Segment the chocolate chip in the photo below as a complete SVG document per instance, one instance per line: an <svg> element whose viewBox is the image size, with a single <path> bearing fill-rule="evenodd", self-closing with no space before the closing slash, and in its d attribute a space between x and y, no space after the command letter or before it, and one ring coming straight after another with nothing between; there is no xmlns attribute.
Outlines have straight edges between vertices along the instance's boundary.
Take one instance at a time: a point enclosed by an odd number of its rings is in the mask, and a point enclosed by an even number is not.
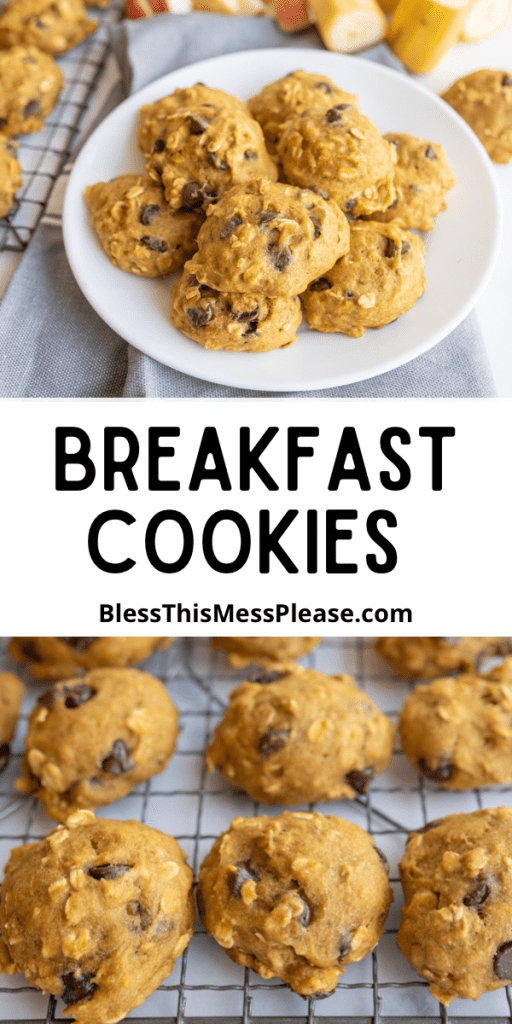
<svg viewBox="0 0 512 1024"><path fill-rule="evenodd" d="M200 115L188 114L186 120L189 125L190 135L202 135L210 124L210 120Z"/></svg>
<svg viewBox="0 0 512 1024"><path fill-rule="evenodd" d="M512 75L506 74L504 74L501 80L501 85L504 87L512 86Z"/></svg>
<svg viewBox="0 0 512 1024"><path fill-rule="evenodd" d="M416 194L421 192L421 188L420 188L414 184L409 184L408 187L412 192Z"/></svg>
<svg viewBox="0 0 512 1024"><path fill-rule="evenodd" d="M156 152L162 152L165 148L165 143L164 139L160 138L157 138L154 143L153 147L153 151Z"/></svg>
<svg viewBox="0 0 512 1024"><path fill-rule="evenodd" d="M114 742L111 752L104 758L101 767L104 772L114 775L122 774L134 768L135 765L131 758L124 742L120 738Z"/></svg>
<svg viewBox="0 0 512 1024"><path fill-rule="evenodd" d="M340 110L336 107L331 107L333 108L328 109L325 115L325 120L329 123L333 123L341 121L341 114Z"/></svg>
<svg viewBox="0 0 512 1024"><path fill-rule="evenodd" d="M385 209L389 210L395 208L398 202L398 197L396 197L394 201Z"/></svg>
<svg viewBox="0 0 512 1024"><path fill-rule="evenodd" d="M338 948L338 963L341 963L350 951L351 945L349 941L343 936L341 936Z"/></svg>
<svg viewBox="0 0 512 1024"><path fill-rule="evenodd" d="M249 673L247 677L248 681L261 684L269 684L281 679L283 674L279 671L262 672L260 669L256 669Z"/></svg>
<svg viewBox="0 0 512 1024"><path fill-rule="evenodd" d="M68 644L76 653L84 653L92 643L99 639L98 637L57 637L57 639Z"/></svg>
<svg viewBox="0 0 512 1024"><path fill-rule="evenodd" d="M299 919L300 924L304 928L308 928L311 918L311 908L304 895L300 893L295 893L299 897L303 905L303 909Z"/></svg>
<svg viewBox="0 0 512 1024"><path fill-rule="evenodd" d="M439 758L437 766L431 767L422 756L418 762L418 770L428 779L437 782L441 782L449 780L453 774L454 766L447 758Z"/></svg>
<svg viewBox="0 0 512 1024"><path fill-rule="evenodd" d="M387 242L386 246L385 255L386 258L395 258L398 253L398 247L395 242L391 238L387 238Z"/></svg>
<svg viewBox="0 0 512 1024"><path fill-rule="evenodd" d="M150 926L152 922L152 915L148 908L142 907L140 903L136 901L131 901L126 908L129 915L134 918L138 918L138 921L134 921L132 926L130 924L130 930L137 932L147 930Z"/></svg>
<svg viewBox="0 0 512 1024"><path fill-rule="evenodd" d="M31 640L23 642L20 646L22 654L26 659L32 661L36 662L40 662L42 659L38 651L35 641Z"/></svg>
<svg viewBox="0 0 512 1024"><path fill-rule="evenodd" d="M42 114L42 110L40 102L37 98L33 100L29 101L23 109L22 113L24 117L27 117Z"/></svg>
<svg viewBox="0 0 512 1024"><path fill-rule="evenodd" d="M232 309L230 314L232 318L239 322L243 323L252 321L257 319L259 312L259 304L255 308L249 311L235 312Z"/></svg>
<svg viewBox="0 0 512 1024"><path fill-rule="evenodd" d="M197 182L193 181L188 183L183 187L182 194L182 209L191 210L201 205L206 200L213 201L218 198L217 194L214 189L206 184L202 186Z"/></svg>
<svg viewBox="0 0 512 1024"><path fill-rule="evenodd" d="M67 1004L89 999L93 996L94 992L97 987L91 980L93 976L79 972L71 972L62 976L62 982L64 986L64 990L61 997Z"/></svg>
<svg viewBox="0 0 512 1024"><path fill-rule="evenodd" d="M82 705L92 699L95 695L95 691L88 684L79 684L73 687L65 687L63 691L65 698L64 702L66 707L70 709L74 709Z"/></svg>
<svg viewBox="0 0 512 1024"><path fill-rule="evenodd" d="M245 330L242 335L243 338L247 337L247 336L252 334L256 334L259 325L259 321L257 319L250 322Z"/></svg>
<svg viewBox="0 0 512 1024"><path fill-rule="evenodd" d="M8 743L3 743L5 744L0 745L0 772L4 770L8 763L10 755L10 748Z"/></svg>
<svg viewBox="0 0 512 1024"><path fill-rule="evenodd" d="M47 26L41 19L37 18L35 22L36 27L41 29L45 29L48 27Z"/></svg>
<svg viewBox="0 0 512 1024"><path fill-rule="evenodd" d="M196 327L204 327L212 320L214 313L213 307L211 303L207 303L204 307L191 307L187 309L187 315L192 324Z"/></svg>
<svg viewBox="0 0 512 1024"><path fill-rule="evenodd" d="M234 875L230 873L228 877L228 885L230 889L230 895L235 898L241 897L241 889L244 882L250 879L258 881L258 874L250 862L245 862L245 863L237 866Z"/></svg>
<svg viewBox="0 0 512 1024"><path fill-rule="evenodd" d="M498 948L493 960L493 966L494 972L500 980L508 980L512 979L512 942L510 941L501 944Z"/></svg>
<svg viewBox="0 0 512 1024"><path fill-rule="evenodd" d="M228 171L229 167L220 157L217 163L217 155L213 152L208 152L208 162L215 168L222 171Z"/></svg>
<svg viewBox="0 0 512 1024"><path fill-rule="evenodd" d="M386 872L389 876L390 866L388 861L385 855L382 850L375 845L375 850L380 860L381 861Z"/></svg>
<svg viewBox="0 0 512 1024"><path fill-rule="evenodd" d="M282 272L289 267L293 259L291 249L286 245L279 247L276 243L272 243L267 246L267 251L270 261L278 272Z"/></svg>
<svg viewBox="0 0 512 1024"><path fill-rule="evenodd" d="M0 118L0 128L3 128L7 123L7 119L5 118Z"/></svg>
<svg viewBox="0 0 512 1024"><path fill-rule="evenodd" d="M88 875L97 880L105 879L106 880L117 880L132 868L132 865L116 864L104 864L94 866L88 869Z"/></svg>
<svg viewBox="0 0 512 1024"><path fill-rule="evenodd" d="M373 767L367 767L362 769L349 771L345 777L350 786L360 794L364 794L365 793L370 782L373 779L375 772Z"/></svg>
<svg viewBox="0 0 512 1024"><path fill-rule="evenodd" d="M141 236L140 241L142 244L152 251L163 253L167 252L167 243L163 240L156 237L145 236Z"/></svg>
<svg viewBox="0 0 512 1024"><path fill-rule="evenodd" d="M401 254L402 256L408 253L411 249L411 245L410 243L406 241L402 241L401 248Z"/></svg>
<svg viewBox="0 0 512 1024"><path fill-rule="evenodd" d="M55 691L52 689L48 689L40 696L37 702L39 706L47 708L48 711L52 708L55 701Z"/></svg>
<svg viewBox="0 0 512 1024"><path fill-rule="evenodd" d="M347 290L345 294L347 298L352 298L354 295L353 291L349 290Z"/></svg>
<svg viewBox="0 0 512 1024"><path fill-rule="evenodd" d="M258 750L261 758L265 759L281 749L285 746L291 731L284 729L270 730L261 737L258 744Z"/></svg>
<svg viewBox="0 0 512 1024"><path fill-rule="evenodd" d="M395 146L395 148L398 148L399 144L399 140L397 139L390 139L392 140L388 140L390 144Z"/></svg>
<svg viewBox="0 0 512 1024"><path fill-rule="evenodd" d="M314 292L319 291L328 290L332 288L332 284L324 277L320 277L309 284L309 290Z"/></svg>
<svg viewBox="0 0 512 1024"><path fill-rule="evenodd" d="M352 105L347 103L340 103L342 104L337 104L333 109L340 111L342 111L346 109L352 109Z"/></svg>
<svg viewBox="0 0 512 1024"><path fill-rule="evenodd" d="M426 157L430 160L432 160L437 159L436 154L432 146L428 145L425 151L425 157Z"/></svg>
<svg viewBox="0 0 512 1024"><path fill-rule="evenodd" d="M470 909L476 909L478 913L480 909L486 902L491 892L489 884L483 880L480 880L472 890L462 899L462 903Z"/></svg>
<svg viewBox="0 0 512 1024"><path fill-rule="evenodd" d="M350 198L352 199L349 199L345 202L344 207L345 212L349 212L354 208L356 204L356 199L354 198Z"/></svg>
<svg viewBox="0 0 512 1024"><path fill-rule="evenodd" d="M313 87L316 89L324 91L328 95L332 94L332 89L330 85L326 82L322 81L317 83Z"/></svg>
<svg viewBox="0 0 512 1024"><path fill-rule="evenodd" d="M244 159L247 160L252 160L257 159L258 154L256 152L249 149L244 150Z"/></svg>
<svg viewBox="0 0 512 1024"><path fill-rule="evenodd" d="M258 214L257 218L259 226L261 227L273 220L279 215L277 213L269 210L265 210Z"/></svg>
<svg viewBox="0 0 512 1024"><path fill-rule="evenodd" d="M140 221L144 226L148 226L160 210L160 206L157 204L149 204L143 208L140 214Z"/></svg>
<svg viewBox="0 0 512 1024"><path fill-rule="evenodd" d="M320 222L317 217L309 215L312 222L314 229L314 240L321 236L322 232L322 228L321 227Z"/></svg>
<svg viewBox="0 0 512 1024"><path fill-rule="evenodd" d="M236 229L242 222L242 218L237 215L233 215L228 219L223 227L219 232L219 237L223 240L229 237Z"/></svg>
<svg viewBox="0 0 512 1024"><path fill-rule="evenodd" d="M414 834L422 834L427 832L437 827L441 824L441 819L437 819L427 823L425 825L417 829L414 829L408 836L408 840Z"/></svg>

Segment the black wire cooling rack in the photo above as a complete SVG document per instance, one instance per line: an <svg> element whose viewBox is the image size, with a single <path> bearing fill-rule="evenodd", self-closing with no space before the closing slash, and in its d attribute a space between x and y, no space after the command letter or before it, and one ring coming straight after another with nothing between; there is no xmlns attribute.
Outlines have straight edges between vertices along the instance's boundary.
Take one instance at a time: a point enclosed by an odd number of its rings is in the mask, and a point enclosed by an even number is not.
<svg viewBox="0 0 512 1024"><path fill-rule="evenodd" d="M65 84L57 103L40 132L19 136L17 158L21 164L23 184L16 194L15 209L7 218L0 218L0 251L7 250L21 252L26 248L44 210L55 181L69 156L84 113L88 107L94 87L105 64L109 48L108 35L109 27L121 18L123 0L115 0L107 10L90 9L90 16L98 19L98 30L80 45L56 60L63 70Z"/></svg>
<svg viewBox="0 0 512 1024"><path fill-rule="evenodd" d="M441 792L418 778L397 746L389 769L375 780L366 797L305 807L339 815L368 829L389 860L395 899L382 938L373 953L357 964L349 965L329 999L305 1001L274 979L267 982L249 970L233 964L197 920L195 934L171 975L134 1015L141 1024L204 1024L205 1018L236 1024L298 1024L402 1024L406 1021L440 1021L446 1024L512 1024L512 994L509 987L481 996L477 1003L455 999L448 1011L430 996L427 985L409 966L396 947L395 935L399 924L400 889L397 866L403 852L407 832L445 814L512 803L512 786L495 787L464 793ZM176 752L165 771L98 814L121 819L134 818L173 834L187 854L195 874L213 842L234 816L268 813L279 814L282 808L266 808L231 790L218 775L205 774L203 751L226 703L228 693L244 674L227 669L222 653L211 650L207 639L178 639L168 651L158 653L143 666L164 682L180 712L181 731ZM302 663L328 673L348 672L395 722L408 687L390 675L365 638L326 639ZM0 868L4 865L13 846L39 839L54 827L33 798L14 795L12 784L19 772L27 714L43 687L26 680L28 693L12 749L11 763L0 777ZM21 975L0 976L0 1020L50 1024L62 1018L62 1003L27 986ZM14 668L6 656L6 641L0 647L0 670Z"/></svg>

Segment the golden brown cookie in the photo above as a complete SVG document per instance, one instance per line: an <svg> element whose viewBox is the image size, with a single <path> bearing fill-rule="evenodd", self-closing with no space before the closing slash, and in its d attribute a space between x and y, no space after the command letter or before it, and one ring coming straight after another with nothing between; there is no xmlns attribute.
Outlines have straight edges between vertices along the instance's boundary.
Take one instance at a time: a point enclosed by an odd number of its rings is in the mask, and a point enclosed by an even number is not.
<svg viewBox="0 0 512 1024"><path fill-rule="evenodd" d="M65 679L80 671L88 671L100 667L126 667L137 663L145 659L156 650L164 649L172 644L174 638L164 637L13 637L9 645L9 654L16 660L28 663L32 675L36 678L44 680L58 680Z"/></svg>
<svg viewBox="0 0 512 1024"><path fill-rule="evenodd" d="M474 72L456 81L441 97L457 111L475 132L494 162L505 164L509 162L512 156L512 72L482 69Z"/></svg>
<svg viewBox="0 0 512 1024"><path fill-rule="evenodd" d="M200 284L186 265L181 277L174 285L171 294L171 322L188 337L209 349L244 352L263 352L290 345L297 340L297 331L302 319L302 308L298 297L279 296L271 297L238 293L223 293Z"/></svg>
<svg viewBox="0 0 512 1024"><path fill-rule="evenodd" d="M0 48L8 48L17 44L32 45L47 53L55 55L63 54L80 43L97 28L97 21L89 19L82 0L8 0L0 16Z"/></svg>
<svg viewBox="0 0 512 1024"><path fill-rule="evenodd" d="M357 107L357 96L343 91L329 78L300 70L288 74L282 78L265 86L260 92L248 101L248 106L252 115L261 125L269 152L275 154L284 123L292 116L301 114L308 108L317 107L325 110L339 103L347 103Z"/></svg>
<svg viewBox="0 0 512 1024"><path fill-rule="evenodd" d="M393 897L386 873L386 861L368 834L358 826L331 815L325 817L318 813L286 812L277 817L236 818L229 829L217 839L201 867L197 896L199 912L208 933L212 935L234 962L253 969L264 978L278 977L302 996L325 996L332 992L346 965L361 960L378 942Z"/></svg>
<svg viewBox="0 0 512 1024"><path fill-rule="evenodd" d="M373 777L387 768L392 755L394 732L393 724L356 685L350 676L328 676L293 664L270 673L267 682L263 674L261 682L245 682L230 694L230 702L206 752L206 766L211 773L216 766L227 781L259 802L289 806L334 799L354 798L357 793L364 793Z"/></svg>
<svg viewBox="0 0 512 1024"><path fill-rule="evenodd" d="M211 638L212 647L224 651L231 666L235 668L242 668L247 665L254 664L271 669L300 657L312 650L320 641L321 637L228 637L220 636Z"/></svg>
<svg viewBox="0 0 512 1024"><path fill-rule="evenodd" d="M0 771L4 770L8 763L10 755L10 742L15 732L24 691L21 681L13 673L0 672Z"/></svg>
<svg viewBox="0 0 512 1024"><path fill-rule="evenodd" d="M445 152L442 146L402 133L389 133L383 137L395 146L397 155L394 182L396 197L393 203L385 211L372 214L372 220L384 222L394 221L403 228L427 231L435 227L435 217L447 208L443 197L455 185L456 179L448 163Z"/></svg>
<svg viewBox="0 0 512 1024"><path fill-rule="evenodd" d="M172 94L150 104L144 105L140 110L138 136L139 147L145 155L149 155L152 151L156 139L165 139L167 132L167 119L181 108L195 108L202 105L217 108L230 106L242 111L246 116L250 114L247 105L236 97L221 90L210 88L201 83L197 83L193 86L174 90Z"/></svg>
<svg viewBox="0 0 512 1024"><path fill-rule="evenodd" d="M500 807L466 814L454 814L434 822L410 835L406 852L400 864L400 875L405 897L401 925L397 937L398 946L413 968L429 982L431 994L446 1006L456 997L476 999L482 994L502 987L512 981L512 859L510 855L512 844L512 809Z"/></svg>
<svg viewBox="0 0 512 1024"><path fill-rule="evenodd" d="M396 159L395 148L383 138L375 126L351 104L342 102L327 109L311 109L288 120L282 131L278 148L278 155L286 179L291 183L317 191L321 196L338 204L341 210L355 217L387 209L396 197L393 182Z"/></svg>
<svg viewBox="0 0 512 1024"><path fill-rule="evenodd" d="M163 771L174 751L178 732L178 713L160 680L137 669L96 669L85 676L59 683L42 695L30 715L22 765L23 777L15 783L18 790L33 793L39 798L49 816L59 822L76 810L98 808L124 796L141 782Z"/></svg>
<svg viewBox="0 0 512 1024"><path fill-rule="evenodd" d="M190 262L190 270L200 282L220 291L269 295L297 295L307 286L308 282L330 267L349 247L348 221L334 204L329 204L311 191L262 180L236 186L223 196L219 203L209 208L207 218L198 235L198 251Z"/></svg>
<svg viewBox="0 0 512 1024"><path fill-rule="evenodd" d="M17 144L0 131L0 217L5 217L16 208L15 192L22 185L21 166L16 158Z"/></svg>
<svg viewBox="0 0 512 1024"><path fill-rule="evenodd" d="M45 119L54 107L64 82L63 72L51 57L34 46L14 46L9 50L0 52L0 129L10 136L38 131L42 128Z"/></svg>
<svg viewBox="0 0 512 1024"><path fill-rule="evenodd" d="M480 658L490 655L511 653L511 638L499 637L460 637L454 638L432 637L381 637L375 643L375 649L391 666L398 676L410 679L428 679L441 674L460 671L469 672L475 668Z"/></svg>
<svg viewBox="0 0 512 1024"><path fill-rule="evenodd" d="M181 269L197 248L196 237L205 216L199 211L179 211L171 210L165 199L162 188L144 175L124 174L107 183L101 182L86 188L85 198L92 215L91 222L107 255L113 264L121 269L141 276L152 277L162 276Z"/></svg>
<svg viewBox="0 0 512 1024"><path fill-rule="evenodd" d="M341 257L332 268L311 282L301 297L307 322L310 327L325 332L339 332L354 337L362 337L367 327L380 328L393 321L411 308L424 291L427 284L424 274L424 246L420 237L399 227L394 221L384 225L374 221L350 223L350 249L347 255Z"/></svg>
<svg viewBox="0 0 512 1024"><path fill-rule="evenodd" d="M21 971L29 983L45 993L60 996L67 1005L63 1013L84 1024L114 1024L143 1002L173 970L174 964L192 937L194 913L191 869L187 866L185 854L173 838L136 821L95 820L91 811L79 811L46 838L14 849L6 866L1 891L0 922L0 969L9 975Z"/></svg>

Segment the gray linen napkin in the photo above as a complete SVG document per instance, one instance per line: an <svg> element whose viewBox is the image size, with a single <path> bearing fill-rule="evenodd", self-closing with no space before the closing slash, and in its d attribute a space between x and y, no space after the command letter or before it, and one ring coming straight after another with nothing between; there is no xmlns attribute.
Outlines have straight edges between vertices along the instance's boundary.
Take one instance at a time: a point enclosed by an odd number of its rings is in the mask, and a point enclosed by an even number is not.
<svg viewBox="0 0 512 1024"><path fill-rule="evenodd" d="M6 292L0 308L0 397L200 397L204 398L249 397L331 397L395 398L414 397L489 397L497 394L475 314L471 314L454 332L427 353L393 371L356 384L312 392L274 393L239 389L205 382L164 366L135 350L103 323L80 292L69 267L62 243L58 193L40 224ZM276 46L323 48L314 28L290 37L268 19L194 13L190 15L161 15L147 20L123 22L113 30L112 44L119 64L125 96L170 71L195 61L230 52ZM397 67L397 62L384 44L366 51L362 56ZM102 112L102 117L121 99L120 91L116 87ZM62 178L55 189L62 191Z"/></svg>

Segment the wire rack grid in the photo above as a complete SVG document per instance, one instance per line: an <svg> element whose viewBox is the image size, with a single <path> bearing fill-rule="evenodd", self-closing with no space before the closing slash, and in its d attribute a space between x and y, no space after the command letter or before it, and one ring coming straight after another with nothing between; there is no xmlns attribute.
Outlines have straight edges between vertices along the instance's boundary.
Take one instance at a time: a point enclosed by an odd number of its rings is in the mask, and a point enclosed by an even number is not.
<svg viewBox="0 0 512 1024"><path fill-rule="evenodd" d="M13 212L5 218L0 218L0 251L22 252L27 246L44 211L53 186L70 154L83 117L92 97L94 87L104 66L109 49L109 28L120 19L122 12L122 0L115 0L107 10L94 9L90 15L98 20L98 29L79 46L56 60L64 74L65 83L59 99L40 132L19 136L17 158L21 164L23 184L16 194Z"/></svg>
<svg viewBox="0 0 512 1024"><path fill-rule="evenodd" d="M389 769L374 781L367 795L352 801L338 801L304 807L336 814L368 829L389 860L395 900L378 947L361 962L349 966L328 1000L303 999L275 979L268 981L233 963L197 921L194 936L168 979L132 1015L142 1024L175 1020L176 1024L201 1024L206 1017L234 1024L321 1024L403 1024L404 1020L468 1024L504 1024L512 1022L512 996L509 987L481 996L477 1003L467 1000L453 1000L449 1012L430 996L427 984L410 968L395 944L401 900L397 866L403 852L407 832L445 814L512 803L512 786L492 787L468 793L441 792L417 777L397 745ZM98 811L99 816L121 819L134 818L174 835L187 854L195 875L212 842L236 815L280 814L283 808L262 806L228 787L218 774L207 776L204 766L204 748L226 705L228 693L244 675L228 669L221 653L213 651L206 639L180 639L169 650L153 656L144 667L163 681L179 710L181 730L177 750L164 772L136 789L124 799ZM328 673L348 672L395 722L408 687L392 677L374 653L369 640L358 638L328 639L302 661L306 665ZM28 689L8 768L0 775L0 870L4 866L14 846L43 837L54 826L33 798L14 796L13 782L19 772L28 712L43 688L25 679ZM62 1019L62 1003L27 986L21 975L0 977L0 1019L4 1021L39 1021L49 1024ZM13 670L4 643L0 648L0 670Z"/></svg>

